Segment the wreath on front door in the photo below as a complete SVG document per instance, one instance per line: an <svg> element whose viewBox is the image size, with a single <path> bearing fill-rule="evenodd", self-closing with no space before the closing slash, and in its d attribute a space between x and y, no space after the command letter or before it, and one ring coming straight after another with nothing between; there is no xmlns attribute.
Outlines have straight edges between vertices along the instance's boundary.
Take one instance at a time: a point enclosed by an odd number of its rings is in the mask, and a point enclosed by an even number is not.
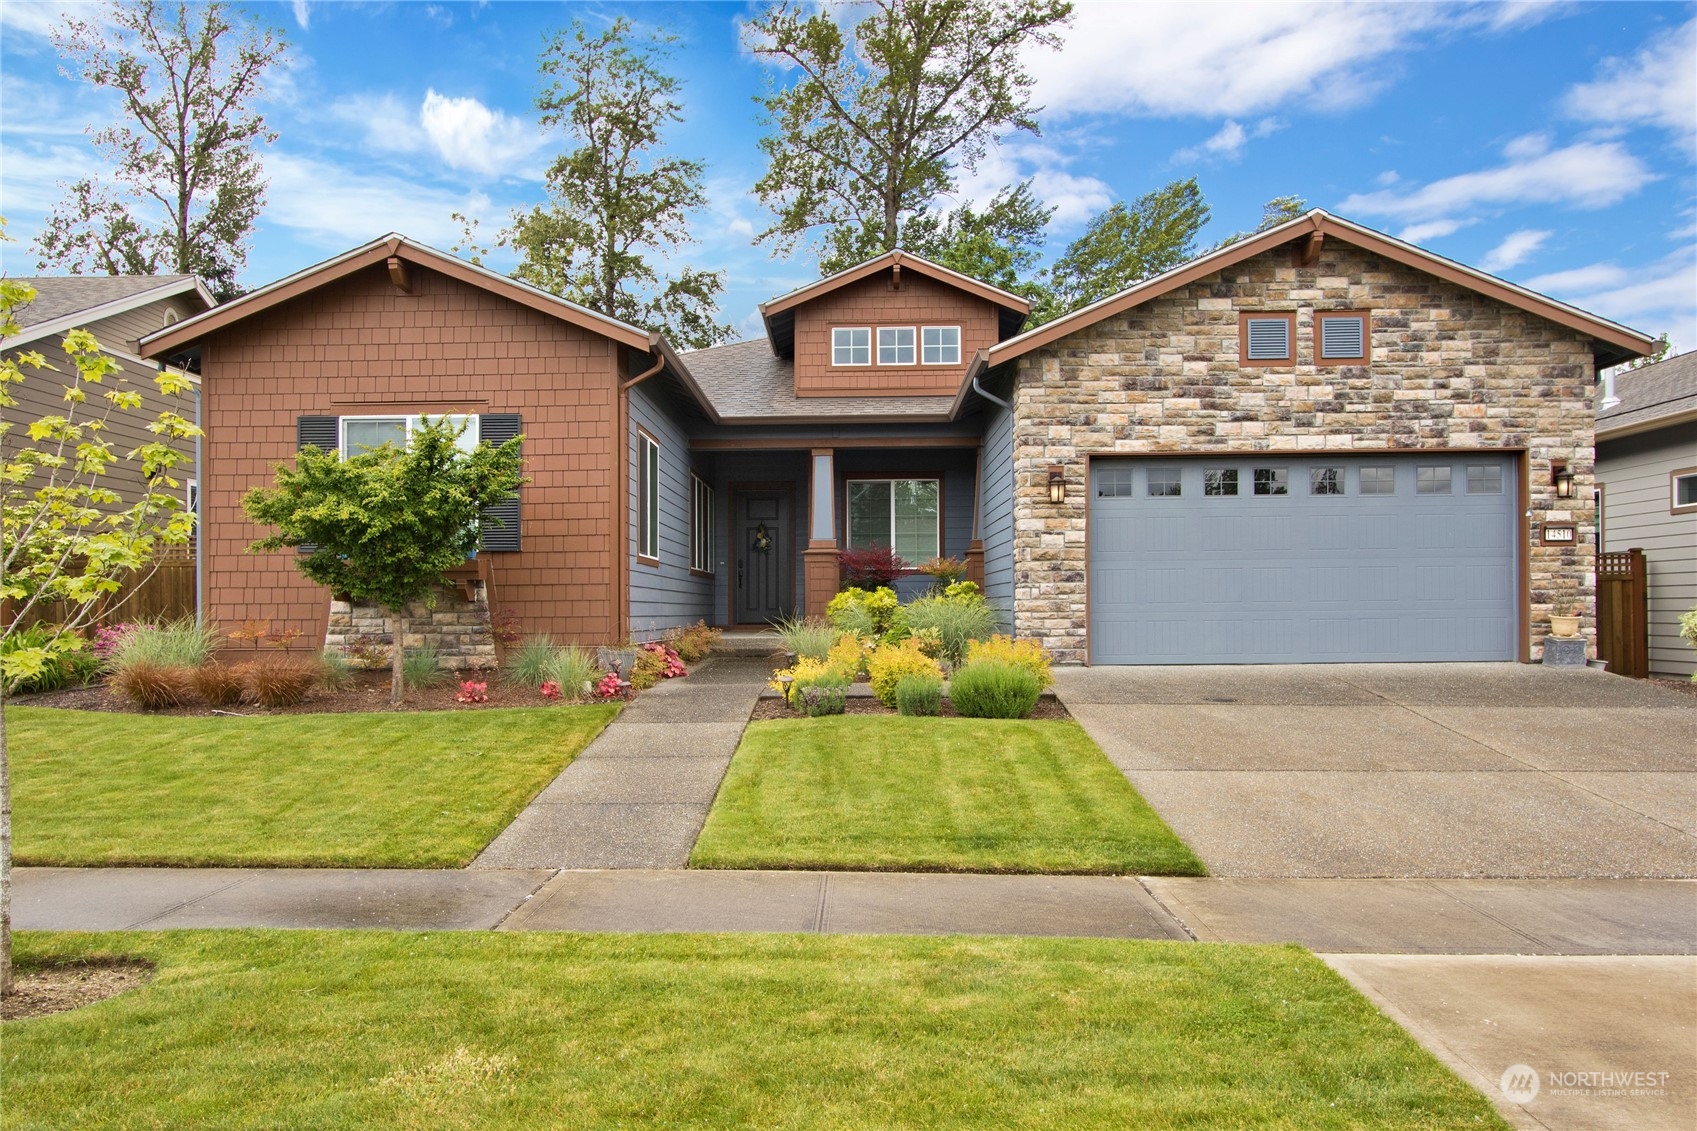
<svg viewBox="0 0 1697 1131"><path fill-rule="evenodd" d="M770 552L772 541L765 524L760 522L755 529L753 547L756 552L763 553Z"/></svg>

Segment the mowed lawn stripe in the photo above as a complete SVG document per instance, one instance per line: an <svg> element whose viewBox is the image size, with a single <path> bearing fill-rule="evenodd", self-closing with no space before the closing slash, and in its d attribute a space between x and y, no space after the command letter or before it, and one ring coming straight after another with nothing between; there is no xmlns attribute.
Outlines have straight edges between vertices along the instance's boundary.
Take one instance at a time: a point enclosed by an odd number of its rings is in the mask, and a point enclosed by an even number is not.
<svg viewBox="0 0 1697 1131"><path fill-rule="evenodd" d="M1066 1128L1505 1128L1488 1104L1313 956L1297 948L1084 940L686 935L202 931L139 935L19 935L24 966L47 959L132 953L158 964L153 983L93 1007L6 1025L0 1048L8 1127L403 1128Z"/></svg>
<svg viewBox="0 0 1697 1131"><path fill-rule="evenodd" d="M719 868L800 868L1099 874L1204 874L1205 868L1076 724L1069 722L842 716L752 723L746 732L692 855L692 866Z"/></svg>
<svg viewBox="0 0 1697 1131"><path fill-rule="evenodd" d="M250 717L159 717L37 708L10 708L7 715L13 780L16 862L27 865L323 866L328 867L453 867L467 864L616 714L615 706Z"/></svg>

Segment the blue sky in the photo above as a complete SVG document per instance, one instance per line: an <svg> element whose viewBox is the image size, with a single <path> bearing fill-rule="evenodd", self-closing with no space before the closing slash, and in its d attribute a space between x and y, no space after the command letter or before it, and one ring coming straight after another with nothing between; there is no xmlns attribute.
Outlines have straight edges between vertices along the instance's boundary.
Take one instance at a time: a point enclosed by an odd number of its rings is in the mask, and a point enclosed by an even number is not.
<svg viewBox="0 0 1697 1131"><path fill-rule="evenodd" d="M1047 248L1057 255L1097 210L1180 177L1197 176L1215 216L1203 242L1255 224L1263 200L1286 193L1652 333L1670 332L1679 351L1697 347L1697 5L1668 3L1514 4L1133 5L1080 2L1061 51L1032 53L1044 136L1011 136L962 181L962 198L983 199L1009 181L1035 176L1037 193L1057 208ZM247 5L286 34L293 60L268 91L265 110L280 139L264 153L271 188L243 281L254 287L394 229L446 249L459 237L452 210L481 216L485 233L542 196L541 172L564 139L540 133L532 106L544 34L576 17L598 26L619 15L674 33L687 120L668 135L671 150L706 162L710 207L694 219L697 242L678 261L728 272L723 315L746 336L759 332L755 304L814 277L810 255L780 259L750 241L767 221L750 188L761 172L756 95L775 74L739 46L750 4L293 3ZM0 10L0 207L16 240L0 253L7 274L35 273L26 245L59 194L57 184L100 169L86 132L112 115L112 98L63 76L46 32L70 5L9 0Z"/></svg>

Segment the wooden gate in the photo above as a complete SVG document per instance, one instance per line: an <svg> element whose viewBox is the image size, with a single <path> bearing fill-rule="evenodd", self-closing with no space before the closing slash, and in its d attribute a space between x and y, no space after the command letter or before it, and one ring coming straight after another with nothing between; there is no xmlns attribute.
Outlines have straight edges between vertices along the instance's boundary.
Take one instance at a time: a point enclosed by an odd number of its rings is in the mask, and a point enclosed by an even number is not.
<svg viewBox="0 0 1697 1131"><path fill-rule="evenodd" d="M1608 671L1633 678L1647 678L1649 674L1647 597L1647 568L1642 549L1633 548L1623 552L1605 552L1598 555L1597 585L1598 657L1608 662Z"/></svg>

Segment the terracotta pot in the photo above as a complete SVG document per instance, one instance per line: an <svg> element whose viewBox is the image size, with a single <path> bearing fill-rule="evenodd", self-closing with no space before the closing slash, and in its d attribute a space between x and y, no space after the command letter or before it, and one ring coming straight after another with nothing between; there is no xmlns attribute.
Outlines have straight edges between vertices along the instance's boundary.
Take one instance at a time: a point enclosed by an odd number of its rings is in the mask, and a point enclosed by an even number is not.
<svg viewBox="0 0 1697 1131"><path fill-rule="evenodd" d="M1573 638L1579 635L1581 619L1579 616L1573 616L1551 615L1551 632L1553 636L1560 638Z"/></svg>

